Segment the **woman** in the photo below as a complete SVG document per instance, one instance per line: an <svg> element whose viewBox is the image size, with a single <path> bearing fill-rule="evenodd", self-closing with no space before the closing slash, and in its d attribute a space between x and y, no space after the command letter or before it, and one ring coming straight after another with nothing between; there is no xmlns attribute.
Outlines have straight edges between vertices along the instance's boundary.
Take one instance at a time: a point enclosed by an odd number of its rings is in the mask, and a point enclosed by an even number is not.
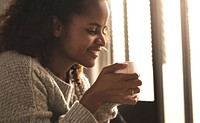
<svg viewBox="0 0 200 123"><path fill-rule="evenodd" d="M138 100L139 87L141 83L136 73L132 74L125 74L115 73L116 70L122 69L127 67L127 65L117 63L104 67L94 84L90 87L89 83L83 72L83 67L94 67L95 61L106 42L105 39L109 15L109 8L106 0L12 0L5 14L1 16L0 42L1 50L0 59L0 122L10 123L11 122L19 123L32 122L43 122L48 123L52 122L67 123L107 123L117 115L116 105L121 104L136 104Z"/></svg>

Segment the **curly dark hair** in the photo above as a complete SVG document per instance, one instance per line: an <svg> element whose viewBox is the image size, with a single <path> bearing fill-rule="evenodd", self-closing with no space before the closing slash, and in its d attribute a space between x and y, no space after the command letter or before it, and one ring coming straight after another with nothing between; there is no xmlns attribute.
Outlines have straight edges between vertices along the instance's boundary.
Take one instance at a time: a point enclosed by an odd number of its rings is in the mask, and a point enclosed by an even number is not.
<svg viewBox="0 0 200 123"><path fill-rule="evenodd" d="M49 54L51 47L55 44L57 39L53 34L53 24L52 20L54 16L58 17L62 24L68 26L70 22L70 18L72 14L82 14L86 8L84 0L11 0L7 9L4 14L0 15L0 52L8 51L9 50L13 50L26 55L36 58L38 58L42 65L45 67L45 61ZM81 65L75 64L72 68L77 81L79 80L79 72L81 72L83 68Z"/></svg>

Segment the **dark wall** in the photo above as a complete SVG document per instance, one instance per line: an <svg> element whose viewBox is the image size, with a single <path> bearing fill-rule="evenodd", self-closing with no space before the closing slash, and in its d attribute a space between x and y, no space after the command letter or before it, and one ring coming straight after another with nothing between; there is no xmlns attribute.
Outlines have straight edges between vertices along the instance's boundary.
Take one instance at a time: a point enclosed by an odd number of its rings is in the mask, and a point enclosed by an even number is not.
<svg viewBox="0 0 200 123"><path fill-rule="evenodd" d="M126 105L119 106L119 111L121 115L122 115L126 123L153 123L158 123L158 118L157 107L155 102L139 102L135 105L130 106ZM125 123L124 122L120 122L119 119L120 118L117 118L113 120L112 119L111 123Z"/></svg>
<svg viewBox="0 0 200 123"><path fill-rule="evenodd" d="M0 13L2 13L6 7L6 3L7 3L11 0L0 0Z"/></svg>

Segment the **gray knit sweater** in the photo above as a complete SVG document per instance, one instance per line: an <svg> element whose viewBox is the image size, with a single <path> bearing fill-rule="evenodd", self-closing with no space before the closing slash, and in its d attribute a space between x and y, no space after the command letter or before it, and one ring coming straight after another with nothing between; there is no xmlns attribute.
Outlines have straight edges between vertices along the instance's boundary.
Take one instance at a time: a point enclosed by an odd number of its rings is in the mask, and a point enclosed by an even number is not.
<svg viewBox="0 0 200 123"><path fill-rule="evenodd" d="M65 123L104 123L115 117L117 113L117 107L113 104L106 104L100 108L95 116L94 116L78 101L82 95L73 83L68 84L63 81L55 76L51 71L42 67L37 60L30 57L11 51L0 54L0 123L50 123L54 122ZM87 90L89 83L84 75L82 75L82 80L84 83L84 89L82 90Z"/></svg>

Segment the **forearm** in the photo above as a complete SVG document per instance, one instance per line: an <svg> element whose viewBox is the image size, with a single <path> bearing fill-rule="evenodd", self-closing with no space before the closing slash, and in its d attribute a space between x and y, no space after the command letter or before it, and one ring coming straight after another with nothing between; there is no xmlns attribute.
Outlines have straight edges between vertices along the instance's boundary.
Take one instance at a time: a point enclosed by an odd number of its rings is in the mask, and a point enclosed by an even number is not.
<svg viewBox="0 0 200 123"><path fill-rule="evenodd" d="M65 114L60 117L59 119L59 123L72 123L70 122L75 123L98 123L94 116L91 113L91 112L80 103L78 101L76 102L75 102L71 109Z"/></svg>
<svg viewBox="0 0 200 123"><path fill-rule="evenodd" d="M98 122L103 123L109 123L111 119L115 118L116 117L118 112L117 105L118 104L111 103L107 103L105 104L99 108L96 114L95 113L95 118L96 118Z"/></svg>

